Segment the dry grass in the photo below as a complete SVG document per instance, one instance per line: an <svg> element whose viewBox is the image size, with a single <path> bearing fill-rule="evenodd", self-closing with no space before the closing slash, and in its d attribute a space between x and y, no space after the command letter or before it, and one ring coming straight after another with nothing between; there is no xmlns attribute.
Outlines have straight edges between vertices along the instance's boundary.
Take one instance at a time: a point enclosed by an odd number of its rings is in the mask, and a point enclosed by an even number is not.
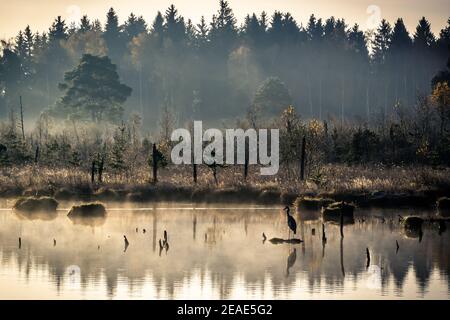
<svg viewBox="0 0 450 320"><path fill-rule="evenodd" d="M158 170L158 182L156 189L184 188L200 190L221 191L249 188L259 190L270 190L281 193L298 194L357 194L381 191L388 193L394 193L417 192L431 190L440 190L446 193L450 192L450 168L437 169L429 167L393 167L328 165L322 168L320 179L310 180L299 182L294 170L283 168L276 176L261 176L257 166L250 167L248 179L244 180L242 166L231 166L217 170L219 185L215 185L211 170L204 166L198 166L198 182L196 187L193 183L191 166L171 166ZM90 185L90 172L78 170L73 168L61 168L31 166L3 168L0 180L0 195L5 196L21 194L28 195L52 195L59 190L63 189L82 194L92 194L106 188L136 192L148 187L151 179L150 171L147 166L122 174L115 174L105 171L102 185Z"/></svg>

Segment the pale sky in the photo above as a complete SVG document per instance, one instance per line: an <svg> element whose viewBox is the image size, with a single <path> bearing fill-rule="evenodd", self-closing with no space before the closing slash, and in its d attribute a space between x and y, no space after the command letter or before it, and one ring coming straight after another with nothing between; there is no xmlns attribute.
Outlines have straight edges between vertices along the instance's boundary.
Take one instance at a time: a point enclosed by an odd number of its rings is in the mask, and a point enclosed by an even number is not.
<svg viewBox="0 0 450 320"><path fill-rule="evenodd" d="M33 31L46 31L56 16L61 15L67 22L74 21L78 22L81 15L86 14L92 19L98 18L104 23L107 10L111 7L114 7L122 23L132 11L137 15L142 15L150 25L158 11L164 12L167 7L173 3L184 18L191 18L196 24L202 15L209 21L218 8L218 0L74 0L0 0L0 39L5 39L15 36L19 30L25 28L28 23ZM337 18L342 17L346 19L347 24L353 25L356 21L363 29L371 28L379 21L379 17L385 18L392 23L399 17L403 17L409 32L413 33L419 19L423 16L427 17L431 23L432 29L436 36L446 24L450 14L450 0L307 0L228 0L240 24L247 13L267 11L270 16L275 10L288 11L292 13L297 22L305 25L311 13L324 19L333 15Z"/></svg>

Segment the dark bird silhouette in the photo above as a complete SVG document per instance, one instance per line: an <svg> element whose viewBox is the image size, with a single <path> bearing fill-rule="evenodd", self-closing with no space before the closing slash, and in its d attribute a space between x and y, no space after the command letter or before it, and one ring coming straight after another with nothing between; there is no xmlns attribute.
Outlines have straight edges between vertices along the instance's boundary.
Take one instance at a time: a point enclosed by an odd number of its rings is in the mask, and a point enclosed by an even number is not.
<svg viewBox="0 0 450 320"><path fill-rule="evenodd" d="M168 241L168 235L166 230L164 230L164 242L162 243L167 243Z"/></svg>
<svg viewBox="0 0 450 320"><path fill-rule="evenodd" d="M98 245L98 250L100 250L100 245Z"/></svg>
<svg viewBox="0 0 450 320"><path fill-rule="evenodd" d="M262 234L263 240L263 244L267 239L267 238L264 232Z"/></svg>
<svg viewBox="0 0 450 320"><path fill-rule="evenodd" d="M138 233L138 228L136 228L136 233Z"/></svg>
<svg viewBox="0 0 450 320"><path fill-rule="evenodd" d="M290 214L290 210L289 206L287 206L283 209L286 211L287 218L287 222L289 229L293 231L294 234L296 234L297 228L297 224L295 220Z"/></svg>
<svg viewBox="0 0 450 320"><path fill-rule="evenodd" d="M126 236L124 234L124 251L125 253L129 245L129 242Z"/></svg>
<svg viewBox="0 0 450 320"><path fill-rule="evenodd" d="M287 261L286 276L289 276L289 269L292 268L296 261L297 256L296 253L296 249L295 247L288 257Z"/></svg>
<svg viewBox="0 0 450 320"><path fill-rule="evenodd" d="M56 246L56 239L53 239L53 245Z"/></svg>
<svg viewBox="0 0 450 320"><path fill-rule="evenodd" d="M164 247L162 243L162 241L163 240L159 239L159 256L161 256L161 253Z"/></svg>
<svg viewBox="0 0 450 320"><path fill-rule="evenodd" d="M166 255L168 250L169 250L169 245L167 241L165 244L165 247Z"/></svg>
<svg viewBox="0 0 450 320"><path fill-rule="evenodd" d="M146 233L146 229L144 227L143 231L144 235Z"/></svg>
<svg viewBox="0 0 450 320"><path fill-rule="evenodd" d="M21 237L19 237L19 249L21 249L21 246L22 242Z"/></svg>
<svg viewBox="0 0 450 320"><path fill-rule="evenodd" d="M399 248L399 244L397 240L396 241L396 254L398 252Z"/></svg>

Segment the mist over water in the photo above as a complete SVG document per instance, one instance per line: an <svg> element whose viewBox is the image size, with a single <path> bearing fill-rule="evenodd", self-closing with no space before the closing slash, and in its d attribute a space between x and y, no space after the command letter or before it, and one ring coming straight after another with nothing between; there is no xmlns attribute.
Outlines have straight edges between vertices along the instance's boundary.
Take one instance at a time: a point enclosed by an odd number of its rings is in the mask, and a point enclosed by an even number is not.
<svg viewBox="0 0 450 320"><path fill-rule="evenodd" d="M237 206L195 207L188 205L161 204L129 211L130 206L120 206L110 203L107 219L71 221L63 210L48 219L44 216L28 218L18 215L7 209L0 211L0 287L9 289L0 291L0 298L51 299L130 299L269 299L273 298L296 299L346 298L357 299L390 299L395 298L448 299L450 295L449 231L439 234L436 226L425 225L423 238L407 237L398 221L397 214L405 214L404 210L356 211L355 224L344 226L345 238L341 241L338 225L325 224L327 241L324 247L321 239L322 223L317 214L293 214L299 224L297 236L305 241L298 245L275 245L261 240L263 231L269 238L275 237L286 238L288 232L285 215L278 208ZM160 251L158 240L163 238L164 229L168 232L169 249ZM366 247L370 249L371 258L370 267L366 266ZM127 236L129 245L125 252L123 235ZM386 218L384 223L377 217L382 215ZM426 216L432 212L417 212ZM396 239L400 247L396 253ZM20 249L18 243L19 236L22 240Z"/></svg>

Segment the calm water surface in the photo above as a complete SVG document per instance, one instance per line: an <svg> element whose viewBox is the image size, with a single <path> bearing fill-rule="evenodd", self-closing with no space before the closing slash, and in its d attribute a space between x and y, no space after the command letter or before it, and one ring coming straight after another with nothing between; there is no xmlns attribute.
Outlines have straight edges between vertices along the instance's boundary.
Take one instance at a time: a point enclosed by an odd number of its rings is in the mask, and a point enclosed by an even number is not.
<svg viewBox="0 0 450 320"><path fill-rule="evenodd" d="M21 217L7 208L12 204L3 201L0 212L0 299L395 299L450 299L450 231L439 234L437 226L424 225L422 238L404 232L397 219L398 214L406 215L414 212L406 210L388 210L356 211L355 223L344 227L345 238L341 239L338 225L325 223L326 243L322 242L322 222L316 213L295 213L298 225L298 236L305 241L300 245L285 244L275 245L261 240L263 231L269 238L288 236L286 217L278 208L260 207L216 206L211 208L161 204L153 207L130 210L133 206L121 208L116 204L108 204L109 213L107 219L92 221L70 221L64 209L52 216ZM160 251L158 240L163 238L164 229L168 231L169 249ZM370 250L371 260L367 268L366 247ZM130 245L125 249L123 235L127 235ZM67 208L72 204L62 204L61 208ZM396 239L401 247L396 251ZM23 242L19 249L19 236Z"/></svg>

